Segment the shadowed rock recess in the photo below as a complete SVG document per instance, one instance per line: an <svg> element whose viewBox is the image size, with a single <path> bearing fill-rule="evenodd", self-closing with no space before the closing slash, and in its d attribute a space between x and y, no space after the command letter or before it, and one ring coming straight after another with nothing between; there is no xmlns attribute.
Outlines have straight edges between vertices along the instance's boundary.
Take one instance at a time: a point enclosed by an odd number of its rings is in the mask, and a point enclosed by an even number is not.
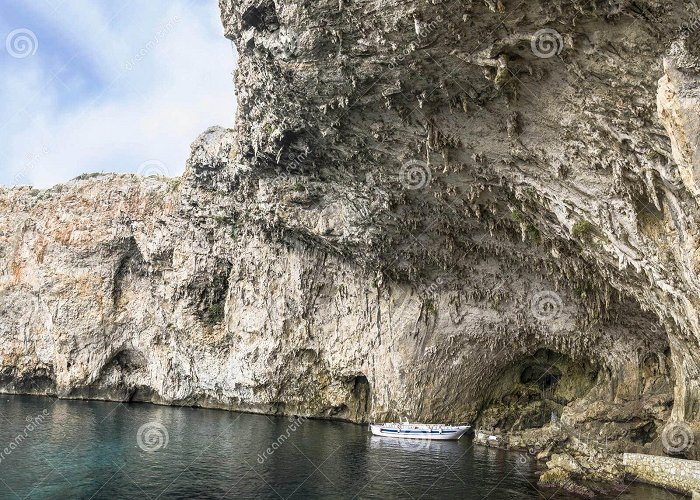
<svg viewBox="0 0 700 500"><path fill-rule="evenodd" d="M469 421L515 445L534 446L550 459L549 481L562 483L586 468L577 431L608 443L588 453L610 457L599 478L618 477L618 451L699 457L694 435L700 421L700 234L700 12L691 2L646 0L509 1L220 0L223 26L240 54L235 81L239 107L235 129L210 128L195 141L182 179L92 174L42 192L24 187L0 190L0 386L4 392L54 394L60 397L142 401L365 421L406 417L426 421ZM561 416L571 435L549 422L552 412Z"/></svg>

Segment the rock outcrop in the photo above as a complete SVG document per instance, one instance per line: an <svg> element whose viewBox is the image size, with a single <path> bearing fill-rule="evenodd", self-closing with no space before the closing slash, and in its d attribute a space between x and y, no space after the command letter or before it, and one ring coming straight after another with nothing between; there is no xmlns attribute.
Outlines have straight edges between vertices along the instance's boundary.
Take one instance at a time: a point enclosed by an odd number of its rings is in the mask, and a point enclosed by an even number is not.
<svg viewBox="0 0 700 500"><path fill-rule="evenodd" d="M220 0L224 31L238 49L236 129L209 128L195 143L182 179L139 178L122 174L85 177L43 192L19 187L0 191L0 382L3 391L208 406L366 421L407 415L420 420L469 420L494 431L517 432L545 426L555 412L569 425L608 439L615 450L697 457L693 431L700 418L700 364L698 202L700 78L697 9L688 2L635 1L436 1Z"/></svg>

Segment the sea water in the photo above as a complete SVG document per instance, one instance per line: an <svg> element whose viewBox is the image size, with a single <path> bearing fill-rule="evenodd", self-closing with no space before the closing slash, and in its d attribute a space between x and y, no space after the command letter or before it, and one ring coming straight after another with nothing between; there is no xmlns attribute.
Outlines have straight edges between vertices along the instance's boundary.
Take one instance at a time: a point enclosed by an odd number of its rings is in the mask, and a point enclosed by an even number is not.
<svg viewBox="0 0 700 500"><path fill-rule="evenodd" d="M553 491L540 491L536 486L536 463L528 453L506 452L473 444L467 437L457 442L404 441L371 436L366 426L338 422L236 413L218 410L106 402L60 400L44 397L0 395L0 498L136 498L141 499L190 498L396 499L519 499L552 498ZM617 499L645 498L650 499L672 498L671 493L635 484ZM570 498L561 491L553 498Z"/></svg>

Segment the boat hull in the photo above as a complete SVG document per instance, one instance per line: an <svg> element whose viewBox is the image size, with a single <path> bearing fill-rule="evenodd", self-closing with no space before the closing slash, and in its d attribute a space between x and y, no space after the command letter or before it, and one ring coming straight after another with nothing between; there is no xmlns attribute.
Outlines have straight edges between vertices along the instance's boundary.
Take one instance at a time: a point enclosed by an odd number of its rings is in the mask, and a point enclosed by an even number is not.
<svg viewBox="0 0 700 500"><path fill-rule="evenodd" d="M440 427L436 426L414 425L399 426L376 424L371 424L370 429L373 435L377 436L404 439L441 440L459 440L470 428L470 426Z"/></svg>

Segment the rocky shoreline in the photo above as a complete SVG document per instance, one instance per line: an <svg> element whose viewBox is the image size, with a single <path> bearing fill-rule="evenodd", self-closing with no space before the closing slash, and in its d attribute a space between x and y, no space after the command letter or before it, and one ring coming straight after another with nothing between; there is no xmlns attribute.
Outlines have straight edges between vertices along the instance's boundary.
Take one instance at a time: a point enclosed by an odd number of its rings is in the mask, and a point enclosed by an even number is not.
<svg viewBox="0 0 700 500"><path fill-rule="evenodd" d="M593 498L597 496L618 494L625 490L626 476L621 456L607 452L603 447L591 446L569 435L553 423L535 431L525 432L519 435L498 437L490 434L477 431L474 442L484 446L496 447L512 451L523 452L528 458L537 460L540 472L538 486L556 491L565 491L586 498Z"/></svg>
<svg viewBox="0 0 700 500"><path fill-rule="evenodd" d="M239 107L234 129L210 128L194 141L184 176L174 179L93 173L44 191L21 186L0 191L0 390L85 398L212 406L233 410L366 422L372 420L470 421L490 434L503 434L527 448L542 443L553 412L571 427L606 440L610 456L637 453L697 460L700 417L700 210L698 202L700 52L698 31L677 26L700 16L693 4L652 0L609 2L417 2L220 0L222 23L239 56L235 80ZM552 446L544 482L618 477L618 458L589 460L572 444Z"/></svg>

